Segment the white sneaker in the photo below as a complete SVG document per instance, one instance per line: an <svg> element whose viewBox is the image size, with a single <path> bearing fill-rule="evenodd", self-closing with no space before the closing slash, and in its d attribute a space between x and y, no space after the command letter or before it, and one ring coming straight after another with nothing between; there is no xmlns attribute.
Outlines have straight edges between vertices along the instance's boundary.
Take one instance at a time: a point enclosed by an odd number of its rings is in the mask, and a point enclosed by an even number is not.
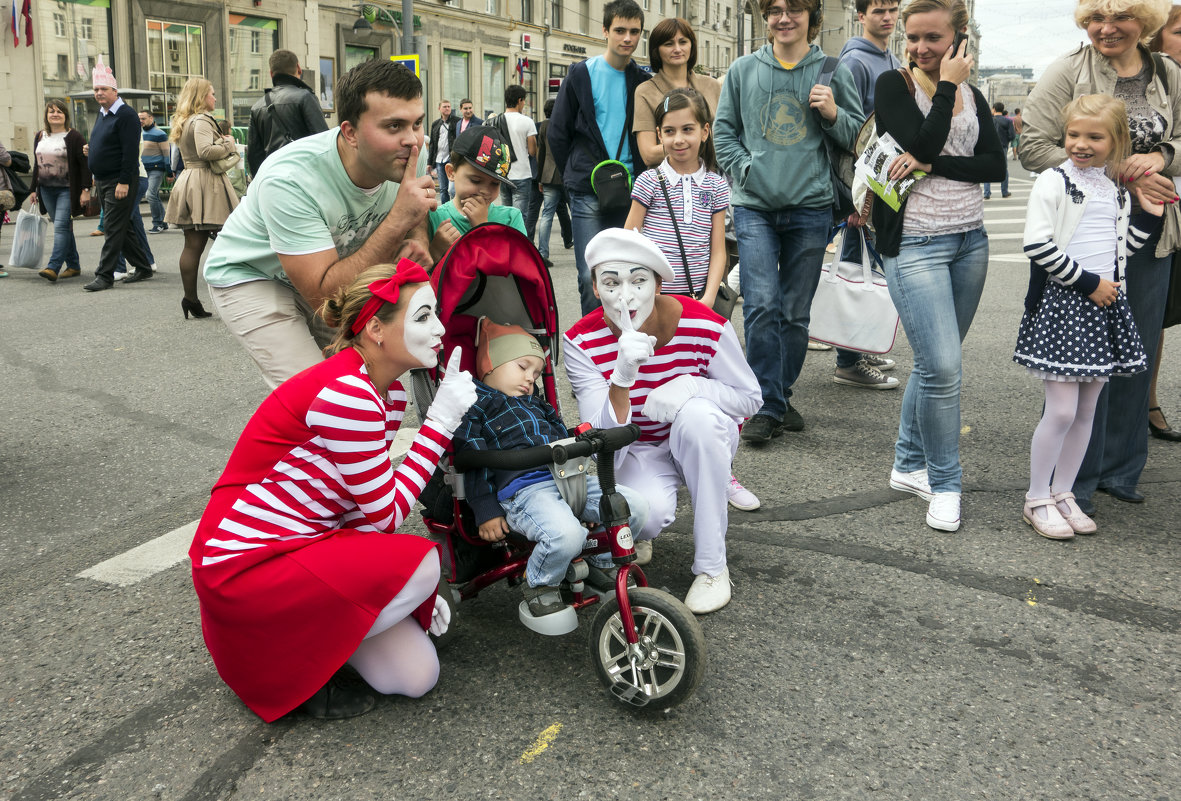
<svg viewBox="0 0 1181 801"><path fill-rule="evenodd" d="M930 487L926 468L909 473L903 473L895 469L891 470L889 484L891 488L913 494L927 501L931 501L934 496Z"/></svg>
<svg viewBox="0 0 1181 801"><path fill-rule="evenodd" d="M127 275L127 271L117 271L113 273L113 281L122 281Z"/></svg>
<svg viewBox="0 0 1181 801"><path fill-rule="evenodd" d="M653 548L653 540L636 540L634 543L634 549L636 553L636 560L633 564L641 566L649 564L652 560Z"/></svg>
<svg viewBox="0 0 1181 801"><path fill-rule="evenodd" d="M809 339L807 346L807 350L812 351L829 351L833 349L831 345L813 340Z"/></svg>
<svg viewBox="0 0 1181 801"><path fill-rule="evenodd" d="M926 516L926 524L935 529L951 532L957 531L960 526L961 516L961 492L936 492L931 498Z"/></svg>
<svg viewBox="0 0 1181 801"><path fill-rule="evenodd" d="M685 604L688 609L695 614L706 614L722 608L731 601L731 584L727 567L718 575L713 577L703 573L696 577L685 598Z"/></svg>
<svg viewBox="0 0 1181 801"><path fill-rule="evenodd" d="M731 475L727 487L727 494L728 504L741 511L750 511L757 510L761 505L759 499L751 492L738 482L737 478Z"/></svg>
<svg viewBox="0 0 1181 801"><path fill-rule="evenodd" d="M153 273L157 272L158 270L157 264L153 262L151 265L151 269Z"/></svg>

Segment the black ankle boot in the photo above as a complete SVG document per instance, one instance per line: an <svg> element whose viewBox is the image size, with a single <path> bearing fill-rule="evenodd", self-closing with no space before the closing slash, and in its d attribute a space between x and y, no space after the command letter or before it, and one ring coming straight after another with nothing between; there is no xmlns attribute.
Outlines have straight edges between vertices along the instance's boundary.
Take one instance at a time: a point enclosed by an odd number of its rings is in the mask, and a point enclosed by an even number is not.
<svg viewBox="0 0 1181 801"><path fill-rule="evenodd" d="M365 714L372 710L376 703L375 697L357 681L342 680L338 674L333 676L325 685L301 705L301 709L311 717L327 720L337 720L355 717Z"/></svg>

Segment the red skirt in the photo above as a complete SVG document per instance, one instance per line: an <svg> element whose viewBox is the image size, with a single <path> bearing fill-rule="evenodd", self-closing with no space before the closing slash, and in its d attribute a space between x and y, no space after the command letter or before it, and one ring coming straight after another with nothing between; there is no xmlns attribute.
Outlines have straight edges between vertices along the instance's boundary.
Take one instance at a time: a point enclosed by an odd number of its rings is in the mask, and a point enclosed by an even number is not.
<svg viewBox="0 0 1181 801"><path fill-rule="evenodd" d="M304 546L285 551L262 549L204 567L194 560L193 581L199 598L204 638L220 676L246 705L269 723L305 702L347 661L372 627L378 614L398 594L425 558L438 558L435 544L424 538L406 534L362 532L339 528ZM209 537L221 515L208 513L199 526L190 555ZM424 629L429 625L434 606L434 594L412 614Z"/></svg>

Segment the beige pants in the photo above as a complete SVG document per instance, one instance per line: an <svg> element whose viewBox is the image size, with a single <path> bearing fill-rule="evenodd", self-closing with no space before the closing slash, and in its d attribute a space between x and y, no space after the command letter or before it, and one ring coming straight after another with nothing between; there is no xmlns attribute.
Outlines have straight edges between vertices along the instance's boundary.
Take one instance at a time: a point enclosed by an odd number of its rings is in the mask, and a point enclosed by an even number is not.
<svg viewBox="0 0 1181 801"><path fill-rule="evenodd" d="M327 325L296 290L278 281L258 280L226 287L209 286L213 303L228 330L240 341L257 365L272 390L299 372L323 360L323 350L335 336L335 330Z"/></svg>

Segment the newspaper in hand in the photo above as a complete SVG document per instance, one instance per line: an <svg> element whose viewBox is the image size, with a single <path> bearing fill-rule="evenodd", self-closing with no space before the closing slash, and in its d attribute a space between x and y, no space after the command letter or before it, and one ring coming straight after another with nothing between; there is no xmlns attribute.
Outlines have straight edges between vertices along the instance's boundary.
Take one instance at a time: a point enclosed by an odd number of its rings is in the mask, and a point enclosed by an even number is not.
<svg viewBox="0 0 1181 801"><path fill-rule="evenodd" d="M861 181L893 210L898 211L901 205L919 179L925 176L925 172L917 170L899 180L890 180L888 176L891 165L905 152L888 133L882 133L878 139L865 148L855 164L855 176ZM856 195L857 186L855 181L854 194Z"/></svg>

